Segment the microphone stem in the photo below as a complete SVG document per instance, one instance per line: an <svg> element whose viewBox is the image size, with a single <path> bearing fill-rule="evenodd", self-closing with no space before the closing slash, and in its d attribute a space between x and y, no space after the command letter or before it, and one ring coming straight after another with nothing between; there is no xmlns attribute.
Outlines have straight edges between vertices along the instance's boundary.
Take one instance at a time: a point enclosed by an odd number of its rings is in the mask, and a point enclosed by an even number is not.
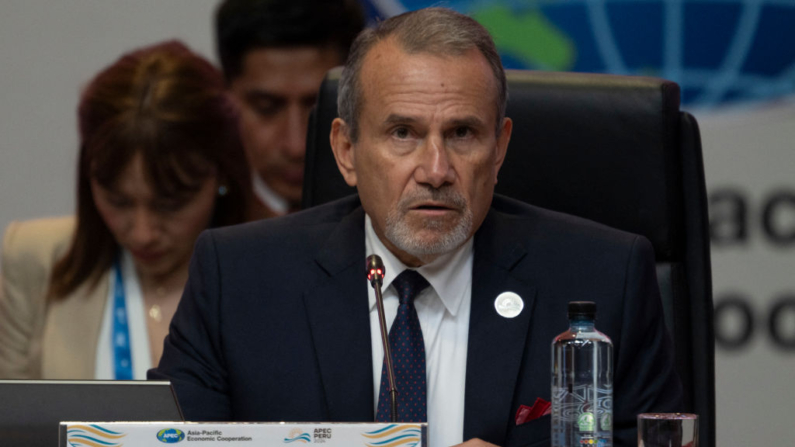
<svg viewBox="0 0 795 447"><path fill-rule="evenodd" d="M384 353L385 365L387 369L387 374L389 385L389 392L391 404L391 422L397 422L397 390L395 382L395 376L392 362L392 358L385 317L381 287L381 280L376 280L374 285L374 289L376 298L378 314L380 326L380 330Z"/></svg>

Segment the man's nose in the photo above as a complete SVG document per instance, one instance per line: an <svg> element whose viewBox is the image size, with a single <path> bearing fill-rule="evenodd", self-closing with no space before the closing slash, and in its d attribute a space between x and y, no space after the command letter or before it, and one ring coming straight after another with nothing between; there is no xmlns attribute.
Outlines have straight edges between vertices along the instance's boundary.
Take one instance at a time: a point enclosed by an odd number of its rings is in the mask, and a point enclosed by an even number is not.
<svg viewBox="0 0 795 447"><path fill-rule="evenodd" d="M306 143L306 136L308 125L309 114L311 109L298 105L291 105L288 109L283 131L282 134L282 145L285 155L291 159L298 160L303 160L305 155Z"/></svg>
<svg viewBox="0 0 795 447"><path fill-rule="evenodd" d="M419 154L420 159L419 165L415 171L415 178L418 183L424 183L436 188L453 183L455 179L455 172L450 162L448 152L445 146L444 138L440 136L428 136L420 149Z"/></svg>

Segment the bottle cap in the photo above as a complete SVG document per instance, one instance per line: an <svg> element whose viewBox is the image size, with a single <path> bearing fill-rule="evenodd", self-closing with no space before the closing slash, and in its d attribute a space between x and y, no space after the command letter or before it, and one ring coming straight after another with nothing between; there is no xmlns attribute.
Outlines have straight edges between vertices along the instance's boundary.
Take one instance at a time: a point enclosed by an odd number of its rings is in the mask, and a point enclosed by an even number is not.
<svg viewBox="0 0 795 447"><path fill-rule="evenodd" d="M568 303L568 319L595 319L596 311L596 306L595 302L589 301L573 301Z"/></svg>

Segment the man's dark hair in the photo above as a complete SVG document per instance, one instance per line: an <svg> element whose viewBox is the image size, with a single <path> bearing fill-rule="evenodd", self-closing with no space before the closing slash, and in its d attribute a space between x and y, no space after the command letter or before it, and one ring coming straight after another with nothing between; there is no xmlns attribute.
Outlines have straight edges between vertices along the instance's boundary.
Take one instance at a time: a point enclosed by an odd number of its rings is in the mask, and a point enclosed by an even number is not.
<svg viewBox="0 0 795 447"><path fill-rule="evenodd" d="M341 65L345 60L351 43L364 26L364 13L358 0L225 0L220 4L215 16L216 44L225 77L229 82L241 73L243 60L247 52L254 49L273 47L326 46L339 53Z"/></svg>

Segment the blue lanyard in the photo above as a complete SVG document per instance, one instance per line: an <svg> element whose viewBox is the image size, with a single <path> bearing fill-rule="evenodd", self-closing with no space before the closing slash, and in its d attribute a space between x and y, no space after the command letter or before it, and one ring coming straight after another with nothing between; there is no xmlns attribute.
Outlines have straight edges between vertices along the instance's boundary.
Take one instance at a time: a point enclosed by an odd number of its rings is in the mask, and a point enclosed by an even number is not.
<svg viewBox="0 0 795 447"><path fill-rule="evenodd" d="M126 304L124 284L119 257L117 257L114 265L115 275L113 320L112 343L114 359L115 373L116 380L133 380L130 340Z"/></svg>

